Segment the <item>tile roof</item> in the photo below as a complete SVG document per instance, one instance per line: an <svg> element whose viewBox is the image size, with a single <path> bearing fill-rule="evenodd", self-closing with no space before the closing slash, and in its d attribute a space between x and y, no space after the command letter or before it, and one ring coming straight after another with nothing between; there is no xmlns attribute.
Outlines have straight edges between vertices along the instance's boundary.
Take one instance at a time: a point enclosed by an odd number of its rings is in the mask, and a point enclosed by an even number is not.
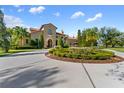
<svg viewBox="0 0 124 93"><path fill-rule="evenodd" d="M31 33L41 32L39 31L41 30L34 28L30 28Z"/></svg>

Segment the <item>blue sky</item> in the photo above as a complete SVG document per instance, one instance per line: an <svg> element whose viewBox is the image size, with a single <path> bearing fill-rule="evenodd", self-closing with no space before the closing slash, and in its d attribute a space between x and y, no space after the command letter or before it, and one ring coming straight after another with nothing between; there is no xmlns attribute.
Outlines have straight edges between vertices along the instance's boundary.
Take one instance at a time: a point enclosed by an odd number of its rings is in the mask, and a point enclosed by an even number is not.
<svg viewBox="0 0 124 93"><path fill-rule="evenodd" d="M75 35L77 34L77 30L79 29L83 30L84 28L98 26L96 27L108 26L115 27L119 29L120 31L124 31L124 19L123 21L124 13L124 6L98 6L89 5L91 6L81 5L83 6L75 5L64 5L56 6L52 5L36 6L26 6L22 5L24 6L0 6L3 11L5 15L5 22L8 27L13 27L11 26L19 25L27 27L37 27L39 28L42 24L51 23L52 23L59 28L56 30L59 32L63 29L65 33L71 36Z"/></svg>

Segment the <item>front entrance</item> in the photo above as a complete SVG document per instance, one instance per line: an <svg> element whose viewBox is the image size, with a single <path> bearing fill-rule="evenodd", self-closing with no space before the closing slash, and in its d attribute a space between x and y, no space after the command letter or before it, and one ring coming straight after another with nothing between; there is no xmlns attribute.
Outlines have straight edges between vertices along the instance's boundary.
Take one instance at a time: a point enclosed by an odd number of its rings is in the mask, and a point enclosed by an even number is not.
<svg viewBox="0 0 124 93"><path fill-rule="evenodd" d="M52 46L52 40L50 38L48 41L48 48L51 48Z"/></svg>

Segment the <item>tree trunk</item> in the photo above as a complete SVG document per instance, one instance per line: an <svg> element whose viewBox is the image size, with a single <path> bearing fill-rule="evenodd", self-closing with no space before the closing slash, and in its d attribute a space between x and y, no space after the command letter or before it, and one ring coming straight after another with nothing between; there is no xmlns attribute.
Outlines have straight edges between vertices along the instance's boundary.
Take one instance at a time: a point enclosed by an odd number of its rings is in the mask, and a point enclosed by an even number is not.
<svg viewBox="0 0 124 93"><path fill-rule="evenodd" d="M108 46L106 43L105 47L107 48Z"/></svg>
<svg viewBox="0 0 124 93"><path fill-rule="evenodd" d="M116 46L113 44L112 47L113 48Z"/></svg>
<svg viewBox="0 0 124 93"><path fill-rule="evenodd" d="M21 48L23 45L23 37L21 37Z"/></svg>
<svg viewBox="0 0 124 93"><path fill-rule="evenodd" d="M4 52L7 53L8 53L8 48L4 48Z"/></svg>

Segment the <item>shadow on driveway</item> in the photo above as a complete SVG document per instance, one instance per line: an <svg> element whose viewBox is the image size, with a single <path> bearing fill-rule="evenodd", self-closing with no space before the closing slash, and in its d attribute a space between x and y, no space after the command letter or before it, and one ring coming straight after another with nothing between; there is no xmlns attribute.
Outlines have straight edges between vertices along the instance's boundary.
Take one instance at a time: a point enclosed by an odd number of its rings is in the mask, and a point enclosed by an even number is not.
<svg viewBox="0 0 124 93"><path fill-rule="evenodd" d="M7 69L0 71L0 87L3 88L19 88L34 87L40 88L47 87L51 87L59 83L63 83L67 81L65 80L56 80L56 76L58 72L59 74L60 70L59 71L58 67L46 68L42 67L38 69L39 68L34 67L36 68L32 68L32 66L35 64L31 64L31 65L19 67L8 69Z"/></svg>

